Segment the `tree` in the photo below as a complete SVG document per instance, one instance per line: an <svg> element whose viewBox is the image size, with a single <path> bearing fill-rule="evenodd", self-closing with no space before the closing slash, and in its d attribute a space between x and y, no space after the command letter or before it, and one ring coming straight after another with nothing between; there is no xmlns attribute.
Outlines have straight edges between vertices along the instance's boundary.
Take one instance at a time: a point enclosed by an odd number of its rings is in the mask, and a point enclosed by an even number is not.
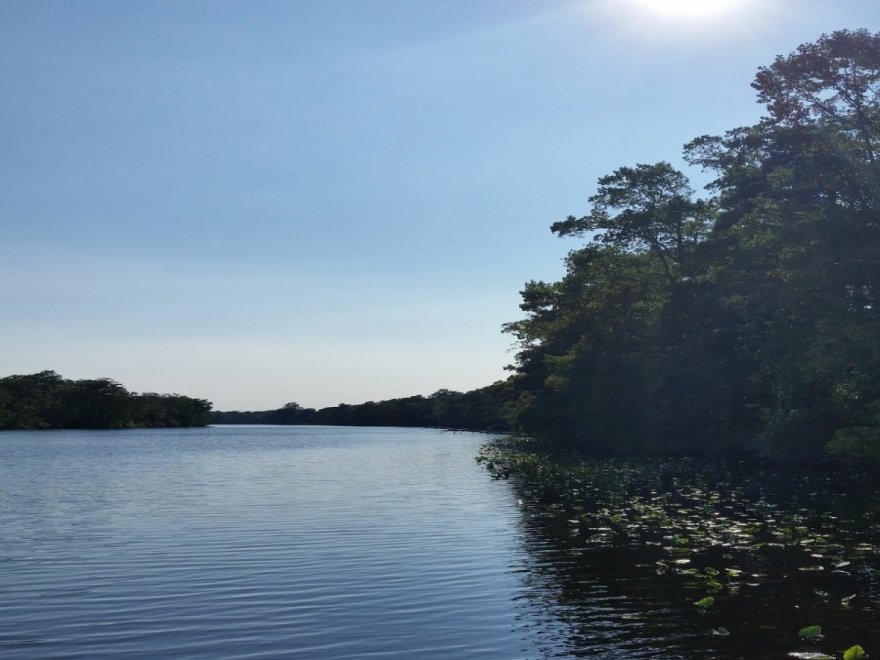
<svg viewBox="0 0 880 660"><path fill-rule="evenodd" d="M43 371L35 374L25 375L13 375L0 379L0 389L4 394L5 412L0 421L0 428L12 429L17 428L48 428L56 424L58 413L58 397L65 384L63 378L54 371Z"/></svg>
<svg viewBox="0 0 880 660"><path fill-rule="evenodd" d="M84 428L109 429L133 427L200 426L207 425L211 404L204 400L179 395L131 394L120 384L108 378L85 380L66 380L51 370L29 375L15 375L0 379L0 429Z"/></svg>
<svg viewBox="0 0 880 660"><path fill-rule="evenodd" d="M132 407L132 398L126 389L120 384L110 379L103 378L89 380L69 381L62 393L59 407L63 413L61 426L67 428L91 428L100 429L125 428L133 424Z"/></svg>
<svg viewBox="0 0 880 660"><path fill-rule="evenodd" d="M873 411L880 410L877 346L880 342L874 301L880 270L880 178L875 156L880 120L880 36L861 30L828 34L759 70L754 85L760 100L768 104L769 115L757 125L727 132L724 137L699 137L686 148L690 160L718 173L714 186L720 193L720 214L713 241L723 262L715 270L719 302L736 312L737 341L743 354L753 360L755 377L747 396L762 412L764 445L774 452L799 457L822 454L833 437L867 455L863 440L871 435L865 429L880 422ZM846 432L858 424L858 432Z"/></svg>
<svg viewBox="0 0 880 660"><path fill-rule="evenodd" d="M560 236L592 235L593 243L568 254L565 276L558 282L529 282L523 291L524 318L504 326L520 340L514 383L519 391L518 422L522 428L601 451L724 453L746 449L793 460L839 455L880 458L880 312L877 299L880 280L880 168L875 161L880 129L880 33L836 31L759 70L754 85L769 114L759 123L715 136L701 136L686 146L686 159L714 172L713 199L696 201L685 177L666 162L622 168L599 180L589 214L555 223L551 229Z"/></svg>
<svg viewBox="0 0 880 660"><path fill-rule="evenodd" d="M581 236L589 232L600 232L593 239L628 252L649 252L661 263L665 276L672 285L693 274L693 264L690 259L695 245L705 238L711 225L712 206L704 202L692 200L693 192L686 177L665 161L651 165L639 164L634 167L623 167L598 180L598 192L589 198L592 208L589 214L580 218L569 216L565 221L554 223L550 229L560 236Z"/></svg>
<svg viewBox="0 0 880 660"><path fill-rule="evenodd" d="M821 36L816 42L801 45L795 52L787 56L778 56L772 65L760 68L752 86L757 90L759 100L767 104L771 120L777 124L791 126L826 126L853 137L863 150L863 156L871 162L875 161L877 140L880 128L880 35L863 29L855 31L842 30Z"/></svg>

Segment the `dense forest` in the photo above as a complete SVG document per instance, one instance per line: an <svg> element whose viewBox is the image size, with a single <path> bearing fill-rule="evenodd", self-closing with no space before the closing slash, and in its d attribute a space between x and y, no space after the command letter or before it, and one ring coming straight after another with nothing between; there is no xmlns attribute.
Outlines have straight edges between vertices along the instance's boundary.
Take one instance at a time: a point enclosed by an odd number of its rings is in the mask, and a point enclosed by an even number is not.
<svg viewBox="0 0 880 660"><path fill-rule="evenodd" d="M510 429L508 409L513 397L510 382L500 382L489 386L464 393L447 390L440 390L429 396L414 396L355 405L345 404L320 409L304 408L295 403L289 403L277 410L212 412L211 422L219 424L312 424L331 425L429 427L459 429L502 431Z"/></svg>
<svg viewBox="0 0 880 660"><path fill-rule="evenodd" d="M564 278L557 282L529 281L522 292L524 317L505 326L520 345L511 385L517 398L512 407L516 426L527 433L601 453L762 455L788 461L825 458L880 459L880 318L876 300L880 268L880 34L845 30L826 35L759 69L752 85L768 113L755 125L735 128L720 136L699 136L684 147L685 161L713 175L705 198L697 197L686 176L666 162L621 167L599 180L586 213L554 223L550 229L560 237L585 237L586 243L568 253Z"/></svg>
<svg viewBox="0 0 880 660"><path fill-rule="evenodd" d="M0 379L0 429L44 429L61 428L116 429L136 427L190 427L207 425L211 407L208 401L175 394L167 395L151 393L136 394L128 392L121 384L109 379L67 380L52 370L29 375L13 375Z"/></svg>

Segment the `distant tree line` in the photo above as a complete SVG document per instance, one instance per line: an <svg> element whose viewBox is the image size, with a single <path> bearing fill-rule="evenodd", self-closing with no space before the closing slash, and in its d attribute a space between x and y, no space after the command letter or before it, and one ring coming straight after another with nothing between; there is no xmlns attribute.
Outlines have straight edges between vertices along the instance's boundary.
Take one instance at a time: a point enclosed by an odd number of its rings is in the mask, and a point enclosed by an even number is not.
<svg viewBox="0 0 880 660"><path fill-rule="evenodd" d="M208 401L176 394L130 393L120 384L108 378L80 380L66 380L52 370L29 375L13 375L0 379L0 429L118 429L136 427L186 427L205 426L208 422L212 404Z"/></svg>
<svg viewBox="0 0 880 660"><path fill-rule="evenodd" d="M426 427L499 431L509 430L508 404L513 400L510 383L501 382L465 393L446 390L440 390L429 396L414 396L353 405L345 404L320 409L304 408L296 403L289 403L279 409L262 411L216 411L211 414L211 422L218 424L310 424L325 425Z"/></svg>
<svg viewBox="0 0 880 660"><path fill-rule="evenodd" d="M768 114L758 123L714 136L700 136L685 146L685 160L714 174L708 198L697 198L686 177L666 162L622 167L601 178L585 215L568 217L550 227L558 236L585 237L589 242L567 254L565 276L558 282L530 281L522 292L524 317L505 326L520 344L511 386L515 400L508 404L518 430L599 453L761 455L791 461L829 458L880 459L880 125L880 34L843 30L819 38L759 69L753 85Z"/></svg>

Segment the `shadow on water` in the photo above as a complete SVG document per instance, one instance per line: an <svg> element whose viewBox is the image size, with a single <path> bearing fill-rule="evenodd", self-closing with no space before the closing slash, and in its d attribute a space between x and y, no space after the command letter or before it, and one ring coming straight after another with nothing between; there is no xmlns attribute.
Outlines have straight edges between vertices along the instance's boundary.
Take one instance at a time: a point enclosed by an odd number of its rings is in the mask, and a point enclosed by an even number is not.
<svg viewBox="0 0 880 660"><path fill-rule="evenodd" d="M880 500L869 479L837 472L789 472L741 464L700 462L687 459L639 461L575 459L541 452L530 443L503 441L485 447L479 459L496 478L509 478L522 510L522 528L530 562L523 580L525 596L566 626L568 639L549 641L543 651L549 657L696 658L799 658L807 660L842 658L855 645L880 658ZM847 658L864 657L851 650Z"/></svg>

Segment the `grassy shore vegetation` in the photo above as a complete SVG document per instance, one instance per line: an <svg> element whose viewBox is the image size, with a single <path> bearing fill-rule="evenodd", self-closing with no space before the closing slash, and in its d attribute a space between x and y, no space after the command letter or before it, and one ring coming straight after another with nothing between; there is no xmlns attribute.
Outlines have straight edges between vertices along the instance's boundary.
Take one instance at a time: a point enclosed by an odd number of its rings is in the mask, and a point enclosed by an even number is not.
<svg viewBox="0 0 880 660"><path fill-rule="evenodd" d="M184 427L205 426L208 422L211 405L208 401L175 394L130 393L121 384L109 379L67 380L52 370L29 375L13 375L0 379L0 429L50 429L54 428L113 429L136 427Z"/></svg>
<svg viewBox="0 0 880 660"><path fill-rule="evenodd" d="M529 281L522 292L524 317L505 326L518 342L511 408L516 429L598 454L747 455L802 462L831 457L870 461L880 459L880 180L880 33L843 30L822 37L758 70L753 85L768 114L756 125L735 128L719 136L699 136L685 146L684 159L715 176L704 197L698 197L685 176L666 162L622 167L601 178L586 214L554 223L550 229L561 237L585 237L587 243L567 253L565 276L558 282Z"/></svg>

